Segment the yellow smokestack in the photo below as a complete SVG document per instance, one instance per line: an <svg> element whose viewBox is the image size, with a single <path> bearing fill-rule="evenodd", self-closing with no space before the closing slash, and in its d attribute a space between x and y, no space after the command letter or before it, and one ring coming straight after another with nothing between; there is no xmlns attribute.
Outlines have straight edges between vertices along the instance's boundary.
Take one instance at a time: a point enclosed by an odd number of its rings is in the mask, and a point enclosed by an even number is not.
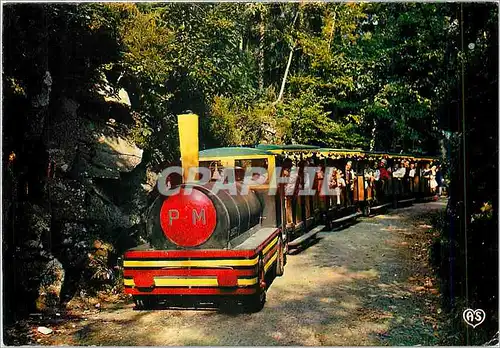
<svg viewBox="0 0 500 348"><path fill-rule="evenodd" d="M180 143L180 149L183 172L183 182L186 184L189 172L189 168L194 167L198 167L199 163L199 145L198 122L198 115L190 113L192 114L186 114L178 115L178 127Z"/></svg>

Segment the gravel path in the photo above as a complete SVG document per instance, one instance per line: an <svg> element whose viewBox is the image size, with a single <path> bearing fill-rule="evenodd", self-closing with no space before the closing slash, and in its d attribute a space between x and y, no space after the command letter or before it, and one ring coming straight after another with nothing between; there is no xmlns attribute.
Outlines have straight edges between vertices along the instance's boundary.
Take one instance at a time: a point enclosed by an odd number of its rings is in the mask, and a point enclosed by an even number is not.
<svg viewBox="0 0 500 348"><path fill-rule="evenodd" d="M354 225L336 232L321 232L319 241L296 255L289 256L284 276L275 280L269 290L265 307L261 312L253 314L227 314L212 310L169 310L139 311L133 310L133 304L120 304L113 307L103 305L101 311L68 321L55 330L52 336L39 340L37 344L105 345L331 345L437 345L438 291L434 288L432 276L427 266L427 253L425 244L432 238L427 217L445 208L445 201L414 205L369 218L362 218Z"/></svg>

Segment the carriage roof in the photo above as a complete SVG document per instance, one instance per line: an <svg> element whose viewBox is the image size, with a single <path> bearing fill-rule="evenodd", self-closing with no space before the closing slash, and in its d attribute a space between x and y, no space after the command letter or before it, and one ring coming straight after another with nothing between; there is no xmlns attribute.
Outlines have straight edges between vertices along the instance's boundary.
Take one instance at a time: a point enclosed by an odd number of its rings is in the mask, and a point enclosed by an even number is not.
<svg viewBox="0 0 500 348"><path fill-rule="evenodd" d="M271 144L260 144L256 146L256 148L265 150L274 151L278 150L281 151L308 151L315 150L319 149L319 146L300 144L289 144L285 145Z"/></svg>
<svg viewBox="0 0 500 348"><path fill-rule="evenodd" d="M199 152L199 160L212 160L218 158L231 158L246 159L261 158L265 158L269 156L275 156L275 154L271 152L266 150L248 147L218 147L220 148L215 148L203 150Z"/></svg>
<svg viewBox="0 0 500 348"><path fill-rule="evenodd" d="M326 148L322 148L318 146L301 144L289 144L285 145L275 144L260 144L255 147L222 147L203 150L199 152L199 160L213 160L221 158L246 159L256 159L279 155L288 155L300 153L307 155L317 154L321 157L352 158L374 160L385 158L401 160L406 159L424 161L434 161L438 159L437 157L423 155L394 153L375 151L369 151L346 149Z"/></svg>

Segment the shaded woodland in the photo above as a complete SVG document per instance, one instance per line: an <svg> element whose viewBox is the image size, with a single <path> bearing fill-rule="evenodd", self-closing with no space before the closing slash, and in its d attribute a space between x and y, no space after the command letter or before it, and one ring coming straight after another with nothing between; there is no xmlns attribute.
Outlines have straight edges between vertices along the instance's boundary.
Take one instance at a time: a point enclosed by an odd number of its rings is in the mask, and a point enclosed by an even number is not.
<svg viewBox="0 0 500 348"><path fill-rule="evenodd" d="M460 322L463 307L485 309L487 318L480 333L471 338L473 343L484 343L498 330L498 5L491 3L313 3L111 4L10 4L4 6L3 137L3 231L4 318L7 323L21 319L27 313L67 305L73 298L104 290L120 292L120 254L145 238L144 216L159 167L179 159L176 115L189 109L201 116L201 148L232 145L254 145L261 142L308 144L341 148L440 155L446 169L450 198L440 237L430 252L441 279L443 301L454 315L461 342L465 342L465 328Z"/></svg>

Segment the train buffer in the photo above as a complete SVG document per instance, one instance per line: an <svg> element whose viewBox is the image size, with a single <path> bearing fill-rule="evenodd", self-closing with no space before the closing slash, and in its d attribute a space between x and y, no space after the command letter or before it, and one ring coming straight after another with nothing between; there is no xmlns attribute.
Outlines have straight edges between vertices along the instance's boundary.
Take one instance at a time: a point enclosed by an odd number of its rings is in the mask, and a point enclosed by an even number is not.
<svg viewBox="0 0 500 348"><path fill-rule="evenodd" d="M288 243L288 246L291 247L296 247L300 245L303 242L308 239L316 236L316 234L323 230L325 227L325 225L321 225L317 226L307 233L299 237Z"/></svg>

